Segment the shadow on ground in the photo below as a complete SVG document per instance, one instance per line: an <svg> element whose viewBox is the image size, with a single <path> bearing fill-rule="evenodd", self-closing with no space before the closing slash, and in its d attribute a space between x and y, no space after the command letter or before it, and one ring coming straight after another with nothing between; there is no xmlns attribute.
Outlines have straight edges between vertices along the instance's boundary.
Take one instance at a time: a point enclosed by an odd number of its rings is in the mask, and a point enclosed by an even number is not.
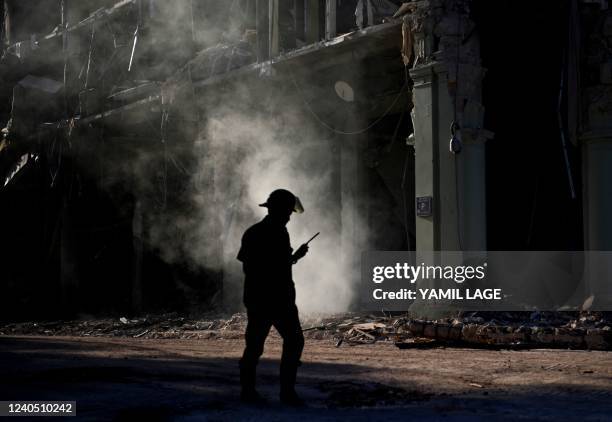
<svg viewBox="0 0 612 422"><path fill-rule="evenodd" d="M368 379L367 374L372 368L343 363L308 363L301 369L299 390L310 405L304 409L291 409L283 407L276 401L278 361L262 359L259 371L261 390L271 401L265 409L242 406L237 399L239 392L237 363L235 358L196 358L151 346L130 343L129 350L137 350L138 357L127 356L122 345L103 340L74 341L51 338L0 338L0 400L76 400L78 420L146 420L150 421L233 420L287 420L305 416L309 420L405 420L409 419L484 420L493 417L497 420L515 420L518 416L534 420L606 420L612 412L610 390L568 388L548 384L526 390L480 391L468 394L447 395L379 383Z"/></svg>

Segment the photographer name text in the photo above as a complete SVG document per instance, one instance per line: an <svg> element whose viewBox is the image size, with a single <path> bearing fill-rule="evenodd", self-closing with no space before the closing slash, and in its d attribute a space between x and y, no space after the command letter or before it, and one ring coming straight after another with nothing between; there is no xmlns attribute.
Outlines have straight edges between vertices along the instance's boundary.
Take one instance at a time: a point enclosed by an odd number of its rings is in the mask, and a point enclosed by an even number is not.
<svg viewBox="0 0 612 422"><path fill-rule="evenodd" d="M428 300L502 300L502 289L497 288L491 289L466 289L464 290L455 288L441 289L402 289L394 291L386 291L379 288L373 290L373 298L376 300L413 300L417 299Z"/></svg>

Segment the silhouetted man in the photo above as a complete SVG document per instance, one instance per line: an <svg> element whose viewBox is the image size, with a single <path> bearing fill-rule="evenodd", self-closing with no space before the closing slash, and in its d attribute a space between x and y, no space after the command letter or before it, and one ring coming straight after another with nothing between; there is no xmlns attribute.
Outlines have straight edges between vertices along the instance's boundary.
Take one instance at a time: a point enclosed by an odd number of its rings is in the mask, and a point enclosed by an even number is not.
<svg viewBox="0 0 612 422"><path fill-rule="evenodd" d="M295 289L292 277L292 266L308 252L308 245L303 245L293 254L286 226L293 212L302 213L303 209L299 199L287 190L279 189L271 193L267 201L259 206L268 207L268 214L263 220L247 229L242 238L242 243L238 258L243 264L245 276L243 300L247 310L248 322L245 335L246 347L240 361L241 399L246 402L261 403L265 400L255 390L256 367L263 350L265 340L271 327L275 327L283 339L283 348L280 369L280 398L282 402L289 405L298 406L303 404L295 390L296 374L304 344L304 340L295 302Z"/></svg>

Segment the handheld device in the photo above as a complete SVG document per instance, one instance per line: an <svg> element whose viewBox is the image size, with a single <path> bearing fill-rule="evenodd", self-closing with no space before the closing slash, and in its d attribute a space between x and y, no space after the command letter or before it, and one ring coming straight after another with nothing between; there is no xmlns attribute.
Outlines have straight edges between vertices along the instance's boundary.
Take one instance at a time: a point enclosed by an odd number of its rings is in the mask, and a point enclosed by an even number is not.
<svg viewBox="0 0 612 422"><path fill-rule="evenodd" d="M319 232L318 232L306 242L305 241L305 245L307 245L313 240L321 233Z"/></svg>

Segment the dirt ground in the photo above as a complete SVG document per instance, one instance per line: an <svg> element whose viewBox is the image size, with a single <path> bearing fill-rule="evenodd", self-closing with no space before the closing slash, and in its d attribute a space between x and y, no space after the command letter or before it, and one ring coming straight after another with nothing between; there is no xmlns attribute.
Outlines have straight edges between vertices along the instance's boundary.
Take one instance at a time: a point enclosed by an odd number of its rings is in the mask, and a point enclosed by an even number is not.
<svg viewBox="0 0 612 422"><path fill-rule="evenodd" d="M0 400L76 400L78 420L169 420L182 421L211 420L294 420L299 417L315 420L486 420L612 420L612 352L550 350L500 351L453 348L412 349L401 350L386 341L368 345L336 347L331 340L307 339L297 388L309 404L305 409L284 408L278 401L278 362L282 343L277 336L269 338L259 371L259 389L271 401L265 408L242 406L237 399L239 393L237 361L244 345L241 338L181 339L145 339L101 337L1 336L0 341Z"/></svg>

